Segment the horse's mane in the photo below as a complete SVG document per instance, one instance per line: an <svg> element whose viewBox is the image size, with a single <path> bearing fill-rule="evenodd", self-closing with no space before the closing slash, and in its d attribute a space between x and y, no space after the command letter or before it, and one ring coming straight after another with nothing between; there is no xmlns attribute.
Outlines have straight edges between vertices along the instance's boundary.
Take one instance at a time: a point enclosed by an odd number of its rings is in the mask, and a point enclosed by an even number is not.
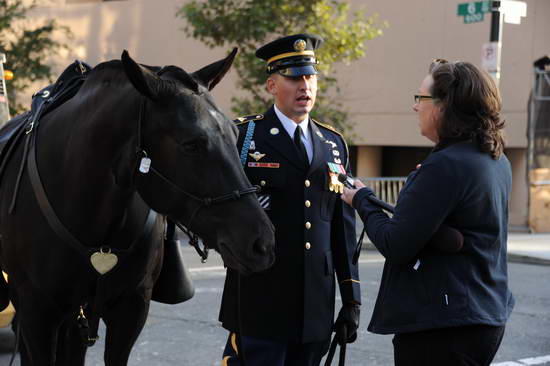
<svg viewBox="0 0 550 366"><path fill-rule="evenodd" d="M180 68L172 65L163 67L139 64L142 66L152 72L160 76L164 76L163 78L165 82L160 85L161 92L173 95L178 91L178 83L195 93L198 93L198 83L190 75ZM89 75L89 79L101 78L99 80L109 79L112 81L119 80L124 82L128 80L124 71L122 61L120 60L113 60L109 61L103 62L94 67Z"/></svg>

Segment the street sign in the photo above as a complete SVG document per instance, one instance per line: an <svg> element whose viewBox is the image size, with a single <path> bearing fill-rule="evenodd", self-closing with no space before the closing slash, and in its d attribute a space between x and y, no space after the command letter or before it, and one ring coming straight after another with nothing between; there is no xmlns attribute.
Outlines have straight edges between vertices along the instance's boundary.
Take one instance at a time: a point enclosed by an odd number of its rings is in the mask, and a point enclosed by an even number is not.
<svg viewBox="0 0 550 366"><path fill-rule="evenodd" d="M458 4L457 15L464 17L464 23L467 24L471 23L480 22L484 20L484 14L491 11L490 2L489 0L484 0L486 1L482 1Z"/></svg>

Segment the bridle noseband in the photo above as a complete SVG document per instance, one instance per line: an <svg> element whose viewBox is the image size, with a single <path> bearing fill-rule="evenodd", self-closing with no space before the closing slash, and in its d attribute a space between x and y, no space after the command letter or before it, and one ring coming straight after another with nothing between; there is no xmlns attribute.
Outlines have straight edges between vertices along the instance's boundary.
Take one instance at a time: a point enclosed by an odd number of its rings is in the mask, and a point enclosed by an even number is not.
<svg viewBox="0 0 550 366"><path fill-rule="evenodd" d="M188 229L201 208L210 206L232 200L237 200L248 194L260 192L260 186L254 186L239 190L235 190L216 197L199 197L182 188L175 183L151 165L151 161L142 145L142 137L141 128L145 105L145 97L141 97L137 126L137 131L136 154L140 160L139 174L146 174L150 171L158 177L172 189L177 192L186 196L199 203L191 215L189 221L185 225L171 217L169 217L189 238L189 244L194 247L197 252L201 257L203 263L207 261L209 248L203 243L203 248L201 249L199 243L199 236ZM143 169L140 167L146 167Z"/></svg>

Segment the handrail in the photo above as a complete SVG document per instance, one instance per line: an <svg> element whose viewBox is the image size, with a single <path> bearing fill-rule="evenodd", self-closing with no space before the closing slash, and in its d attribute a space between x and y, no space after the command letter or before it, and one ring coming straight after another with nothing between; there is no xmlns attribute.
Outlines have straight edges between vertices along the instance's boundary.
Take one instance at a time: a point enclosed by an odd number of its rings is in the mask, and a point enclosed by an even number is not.
<svg viewBox="0 0 550 366"><path fill-rule="evenodd" d="M364 184L373 190L377 197L386 202L392 205L396 204L399 193L403 187L406 181L406 177L371 177L367 178L359 178Z"/></svg>

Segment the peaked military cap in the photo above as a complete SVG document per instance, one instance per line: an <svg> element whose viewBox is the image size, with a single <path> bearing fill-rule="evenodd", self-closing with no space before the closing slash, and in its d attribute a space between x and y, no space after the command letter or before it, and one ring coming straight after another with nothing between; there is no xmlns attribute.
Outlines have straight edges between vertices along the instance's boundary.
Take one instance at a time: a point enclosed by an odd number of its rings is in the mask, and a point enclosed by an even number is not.
<svg viewBox="0 0 550 366"><path fill-rule="evenodd" d="M313 51L321 46L323 40L320 36L309 34L297 34L277 39L263 46L256 51L255 55L267 62L267 71L270 75L276 72L282 75L288 76L314 75L318 73L316 68L317 60Z"/></svg>

